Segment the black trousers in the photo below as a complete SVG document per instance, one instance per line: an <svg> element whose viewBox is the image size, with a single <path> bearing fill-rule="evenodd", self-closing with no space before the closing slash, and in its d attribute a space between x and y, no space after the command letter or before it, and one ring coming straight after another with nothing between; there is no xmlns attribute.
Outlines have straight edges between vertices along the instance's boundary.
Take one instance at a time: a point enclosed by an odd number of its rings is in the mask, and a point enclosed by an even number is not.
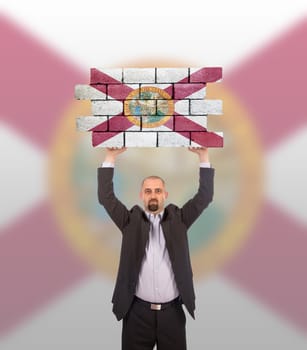
<svg viewBox="0 0 307 350"><path fill-rule="evenodd" d="M153 310L150 308L150 304L135 299L129 311L123 320L122 335L122 350L152 350L156 344L157 346L157 350L186 350L186 317L180 301L175 302L160 310Z"/></svg>

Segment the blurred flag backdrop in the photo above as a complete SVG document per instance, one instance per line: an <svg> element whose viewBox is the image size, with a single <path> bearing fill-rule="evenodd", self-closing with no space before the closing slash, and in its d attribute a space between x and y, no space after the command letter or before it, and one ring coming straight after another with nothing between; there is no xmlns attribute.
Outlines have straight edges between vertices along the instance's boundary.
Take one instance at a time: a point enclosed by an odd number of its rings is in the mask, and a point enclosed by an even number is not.
<svg viewBox="0 0 307 350"><path fill-rule="evenodd" d="M224 149L210 150L211 161L216 170L215 201L191 230L190 243L197 298L196 322L188 319L188 342L191 349L306 349L307 343L307 235L306 156L307 138L306 105L307 19L292 12L263 36L251 35L262 18L264 27L273 17L265 16L228 27L231 21L220 15L220 32L212 29L210 41L206 36L209 30L200 16L188 20L183 16L139 17L130 13L114 26L115 14L107 19L76 6L76 16L72 15L68 7L51 11L49 15L39 6L33 18L26 6L19 9L14 1L4 6L0 19L1 64L0 125L1 166L0 199L0 350L39 349L119 349L121 325L113 317L110 304L119 253L120 235L96 200L96 169L103 159L103 150L93 149L88 135L79 135L75 129L75 117L90 114L90 103L83 101L74 101L74 85L87 83L89 66L129 67L172 66L223 66L223 82L207 89L208 98L223 99L223 116L208 122L210 129L224 132ZM129 207L138 201L138 187L143 176L157 172L166 179L171 201L181 204L193 194L197 184L197 161L184 149L145 149L130 149L118 160L115 182L119 196ZM239 45L244 40L232 38L234 27L242 35L249 36L249 49ZM164 24L170 20L175 33L171 48ZM186 19L185 30L178 27ZM236 56L230 48L236 48Z"/></svg>

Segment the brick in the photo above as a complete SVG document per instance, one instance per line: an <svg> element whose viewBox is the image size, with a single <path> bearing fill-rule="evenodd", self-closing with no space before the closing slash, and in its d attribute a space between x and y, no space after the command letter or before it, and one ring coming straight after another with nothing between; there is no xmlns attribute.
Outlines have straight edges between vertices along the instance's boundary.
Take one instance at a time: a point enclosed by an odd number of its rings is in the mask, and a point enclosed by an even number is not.
<svg viewBox="0 0 307 350"><path fill-rule="evenodd" d="M157 108L157 115L164 115L173 114L174 112L174 102L171 100L167 100L163 99L165 100L156 100Z"/></svg>
<svg viewBox="0 0 307 350"><path fill-rule="evenodd" d="M93 132L92 135L92 145L95 147L123 147L124 145L124 133L110 132Z"/></svg>
<svg viewBox="0 0 307 350"><path fill-rule="evenodd" d="M158 135L158 147L189 147L190 145L190 133L188 132L183 132L179 134L178 133L170 132L159 132Z"/></svg>
<svg viewBox="0 0 307 350"><path fill-rule="evenodd" d="M101 86L104 90L104 92L100 91L93 87L89 85L76 85L75 88L75 93L74 95L76 99L81 100L96 100L98 99L102 100L106 100L106 95L105 93L106 89L106 85L101 85Z"/></svg>
<svg viewBox="0 0 307 350"><path fill-rule="evenodd" d="M106 68L101 69L97 68L91 68L90 77L90 84L117 84L122 82L122 77L123 73L121 68L108 69Z"/></svg>
<svg viewBox="0 0 307 350"><path fill-rule="evenodd" d="M153 125L156 123L151 123L148 121L148 117L141 117L142 126L141 130L145 132L152 131L168 131L173 130L173 116L166 116L160 121L162 122L168 118L169 118L168 121L160 125ZM154 124L151 126L149 125Z"/></svg>
<svg viewBox="0 0 307 350"><path fill-rule="evenodd" d="M205 98L206 94L206 84L197 83L193 84L189 83L185 83L181 84L175 84L174 87L174 99L178 100L187 98L192 99L201 99Z"/></svg>
<svg viewBox="0 0 307 350"><path fill-rule="evenodd" d="M103 115L101 116L108 115L115 115L119 114L123 112L123 102L115 100L110 100L106 101L92 101L92 114L95 115Z"/></svg>
<svg viewBox="0 0 307 350"><path fill-rule="evenodd" d="M200 68L190 68L190 82L193 83L199 83L217 82L221 80L222 78L222 68L220 67L204 67Z"/></svg>
<svg viewBox="0 0 307 350"><path fill-rule="evenodd" d="M222 101L220 100L190 100L190 109L191 115L221 115L222 113Z"/></svg>
<svg viewBox="0 0 307 350"><path fill-rule="evenodd" d="M174 118L174 131L188 131L186 130L193 131L202 131L206 130L207 126L207 117L205 116L182 116L176 115Z"/></svg>
<svg viewBox="0 0 307 350"><path fill-rule="evenodd" d="M132 115L137 116L148 115L148 116L152 115L156 115L157 111L157 101L155 100L126 100L124 103L124 114L128 116Z"/></svg>
<svg viewBox="0 0 307 350"><path fill-rule="evenodd" d="M206 98L206 87L204 87L198 91L195 92L188 96L189 99L202 99Z"/></svg>
<svg viewBox="0 0 307 350"><path fill-rule="evenodd" d="M131 84L127 85L123 84L111 84L107 86L107 99L111 100L113 99L120 100L124 100L128 97L131 92L139 88L139 85L137 84ZM136 98L139 96L137 95L135 98Z"/></svg>
<svg viewBox="0 0 307 350"><path fill-rule="evenodd" d="M170 99L174 98L173 97L173 84L140 84L140 88L146 88L151 87L155 86L154 87L162 90L168 94Z"/></svg>
<svg viewBox="0 0 307 350"><path fill-rule="evenodd" d="M157 83L176 83L180 81L183 82L188 82L188 76L189 72L188 68L156 68Z"/></svg>
<svg viewBox="0 0 307 350"><path fill-rule="evenodd" d="M140 125L138 125L137 125L132 122L125 116L113 116L115 117L109 119L109 131L124 131L130 129L128 130L136 131L140 131L141 129ZM134 117L139 123L140 124L140 117Z"/></svg>
<svg viewBox="0 0 307 350"><path fill-rule="evenodd" d="M91 84L90 86L99 91L103 93L104 94L106 94L107 89L107 85L105 84ZM108 99L108 96L106 96L106 99Z"/></svg>
<svg viewBox="0 0 307 350"><path fill-rule="evenodd" d="M155 68L124 68L123 71L123 82L126 83L155 83Z"/></svg>
<svg viewBox="0 0 307 350"><path fill-rule="evenodd" d="M94 128L96 128L98 132L99 131L107 131L108 129L108 125L107 120L108 122L108 117L101 117L87 116L83 116L85 117L80 117L76 119L76 124L78 132L79 131L89 131ZM101 126L98 131L98 126L100 126L101 124Z"/></svg>
<svg viewBox="0 0 307 350"><path fill-rule="evenodd" d="M155 132L126 132L125 137L125 145L128 147L156 147L157 145L157 133Z"/></svg>
<svg viewBox="0 0 307 350"><path fill-rule="evenodd" d="M223 133L219 132L191 132L191 146L195 146L214 147L223 147Z"/></svg>
<svg viewBox="0 0 307 350"><path fill-rule="evenodd" d="M190 102L189 100L176 100L174 101L175 113L177 113L182 115L186 115L190 114L189 108Z"/></svg>

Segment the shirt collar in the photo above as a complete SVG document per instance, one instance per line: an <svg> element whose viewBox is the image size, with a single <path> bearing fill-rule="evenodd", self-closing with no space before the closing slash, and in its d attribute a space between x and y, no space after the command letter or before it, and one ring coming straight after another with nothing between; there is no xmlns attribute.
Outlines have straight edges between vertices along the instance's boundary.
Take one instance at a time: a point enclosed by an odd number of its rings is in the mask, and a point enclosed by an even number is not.
<svg viewBox="0 0 307 350"><path fill-rule="evenodd" d="M164 213L164 209L158 214L156 214L160 219L160 221L163 217ZM148 219L150 220L150 216L154 214L153 213L145 211L145 213Z"/></svg>

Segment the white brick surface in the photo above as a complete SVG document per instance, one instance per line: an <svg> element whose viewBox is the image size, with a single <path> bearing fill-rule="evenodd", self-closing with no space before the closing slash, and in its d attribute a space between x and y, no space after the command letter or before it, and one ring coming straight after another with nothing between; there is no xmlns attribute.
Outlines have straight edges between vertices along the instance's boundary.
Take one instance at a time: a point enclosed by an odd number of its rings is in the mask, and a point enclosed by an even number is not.
<svg viewBox="0 0 307 350"><path fill-rule="evenodd" d="M155 68L124 68L123 73L123 82L126 83L155 83Z"/></svg>
<svg viewBox="0 0 307 350"><path fill-rule="evenodd" d="M204 99L206 96L206 89L205 87L188 96L187 97L187 98L192 99Z"/></svg>
<svg viewBox="0 0 307 350"><path fill-rule="evenodd" d="M158 147L188 147L190 144L190 140L187 138L177 133L173 132L159 132L158 135Z"/></svg>
<svg viewBox="0 0 307 350"><path fill-rule="evenodd" d="M124 145L124 133L120 133L110 139L104 142L97 146L95 147L123 147Z"/></svg>
<svg viewBox="0 0 307 350"><path fill-rule="evenodd" d="M191 106L190 105L191 110L191 114L194 115L221 115L222 113L222 101L220 100L190 100Z"/></svg>
<svg viewBox="0 0 307 350"><path fill-rule="evenodd" d="M182 115L188 115L189 113L189 100L178 100L180 101L175 101L175 112Z"/></svg>
<svg viewBox="0 0 307 350"><path fill-rule="evenodd" d="M85 117L80 117L76 119L76 124L78 132L79 131L88 131L100 124L107 121L109 119L106 117L99 117L87 116L83 116Z"/></svg>
<svg viewBox="0 0 307 350"><path fill-rule="evenodd" d="M89 85L76 85L75 88L75 98L81 100L93 100L97 99L106 100L106 94L96 89Z"/></svg>
<svg viewBox="0 0 307 350"><path fill-rule="evenodd" d="M155 132L127 132L125 136L126 141L125 144L128 147L156 147L157 143L157 133Z"/></svg>
<svg viewBox="0 0 307 350"><path fill-rule="evenodd" d="M119 101L114 100L111 100L107 101L92 101L92 114L95 115L115 115L119 114L123 112L123 103Z"/></svg>
<svg viewBox="0 0 307 350"><path fill-rule="evenodd" d="M188 68L157 68L157 83L175 83L185 78L187 78L188 74Z"/></svg>

